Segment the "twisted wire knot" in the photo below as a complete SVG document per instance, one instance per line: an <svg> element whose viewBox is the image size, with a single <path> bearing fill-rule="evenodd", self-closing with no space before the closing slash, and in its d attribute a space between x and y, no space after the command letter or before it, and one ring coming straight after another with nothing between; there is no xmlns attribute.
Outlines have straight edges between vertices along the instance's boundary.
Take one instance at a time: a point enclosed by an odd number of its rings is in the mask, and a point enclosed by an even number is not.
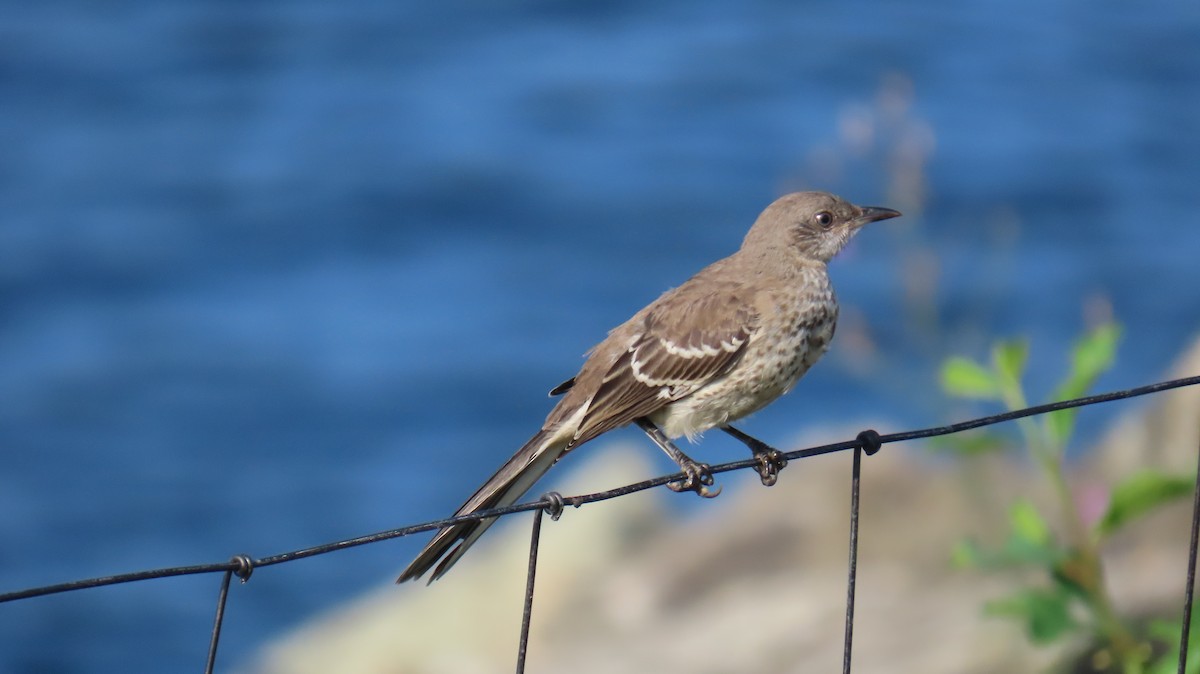
<svg viewBox="0 0 1200 674"><path fill-rule="evenodd" d="M554 491L550 491L543 496L543 500L548 502L542 509L550 516L553 521L558 521L564 510L565 502L564 497L558 492Z"/></svg>
<svg viewBox="0 0 1200 674"><path fill-rule="evenodd" d="M230 562L237 565L233 572L240 580L243 584L247 582L253 573L254 567L253 559L249 555L239 554L231 558Z"/></svg>
<svg viewBox="0 0 1200 674"><path fill-rule="evenodd" d="M861 432L857 435L856 439L867 456L871 456L878 452L882 446L881 437L879 433L872 429L868 429Z"/></svg>

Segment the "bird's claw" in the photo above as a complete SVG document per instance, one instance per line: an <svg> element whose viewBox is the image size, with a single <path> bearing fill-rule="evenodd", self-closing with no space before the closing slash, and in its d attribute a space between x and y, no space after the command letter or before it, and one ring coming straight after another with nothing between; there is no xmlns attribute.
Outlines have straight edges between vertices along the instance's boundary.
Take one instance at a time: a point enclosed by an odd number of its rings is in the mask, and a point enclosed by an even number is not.
<svg viewBox="0 0 1200 674"><path fill-rule="evenodd" d="M731 426L722 426L723 430L747 446L751 451L758 464L757 471L764 486L772 486L777 482L779 473L787 466L788 462L785 454L779 450L757 439L742 432Z"/></svg>
<svg viewBox="0 0 1200 674"><path fill-rule="evenodd" d="M702 497L711 498L718 496L723 488L709 489L715 483L710 466L707 464L690 461L680 465L681 470L686 476L683 480L667 483L668 488L676 492L693 491Z"/></svg>
<svg viewBox="0 0 1200 674"><path fill-rule="evenodd" d="M783 452L768 446L761 451L756 451L755 456L759 462L758 471L761 481L764 486L773 486L777 481L780 471L788 465L787 459Z"/></svg>

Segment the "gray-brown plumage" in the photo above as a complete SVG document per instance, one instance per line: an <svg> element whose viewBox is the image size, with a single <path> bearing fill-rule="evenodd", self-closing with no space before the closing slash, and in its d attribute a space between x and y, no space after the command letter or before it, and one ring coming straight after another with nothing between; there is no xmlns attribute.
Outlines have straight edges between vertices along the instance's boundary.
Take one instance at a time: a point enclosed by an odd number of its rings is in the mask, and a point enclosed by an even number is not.
<svg viewBox="0 0 1200 674"><path fill-rule="evenodd" d="M786 195L768 206L749 230L739 251L706 267L682 285L667 292L614 330L591 351L578 374L551 392L563 395L538 432L456 512L456 516L513 504L566 452L612 429L635 423L678 463L686 478L669 486L713 497L709 468L688 458L669 439L685 436L690 438L717 426L748 445L759 460L762 483L772 485L785 462L778 451L728 425L760 409L789 390L829 346L839 309L825 266L863 224L901 215L891 209L855 206L829 193L805 192ZM429 582L443 575L493 522L495 518L452 525L440 530L396 582L418 578L437 564Z"/></svg>

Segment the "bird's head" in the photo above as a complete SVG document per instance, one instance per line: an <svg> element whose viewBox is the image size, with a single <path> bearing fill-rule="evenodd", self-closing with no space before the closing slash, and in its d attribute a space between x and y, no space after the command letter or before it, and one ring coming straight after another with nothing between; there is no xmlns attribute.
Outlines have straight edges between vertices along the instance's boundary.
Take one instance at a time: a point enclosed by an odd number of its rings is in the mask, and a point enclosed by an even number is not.
<svg viewBox="0 0 1200 674"><path fill-rule="evenodd" d="M868 223L902 215L897 211L885 208L857 206L827 192L797 192L779 198L764 210L746 236L741 249L751 251L772 251L824 263L829 262L861 227Z"/></svg>

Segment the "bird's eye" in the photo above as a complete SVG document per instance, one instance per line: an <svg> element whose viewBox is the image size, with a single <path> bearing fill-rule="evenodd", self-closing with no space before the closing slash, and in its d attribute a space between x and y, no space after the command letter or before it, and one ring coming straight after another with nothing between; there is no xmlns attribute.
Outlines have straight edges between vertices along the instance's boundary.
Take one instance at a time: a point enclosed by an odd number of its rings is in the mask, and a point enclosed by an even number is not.
<svg viewBox="0 0 1200 674"><path fill-rule="evenodd" d="M815 221L823 227L827 227L831 225L833 218L831 214L827 211L821 211L815 215Z"/></svg>

